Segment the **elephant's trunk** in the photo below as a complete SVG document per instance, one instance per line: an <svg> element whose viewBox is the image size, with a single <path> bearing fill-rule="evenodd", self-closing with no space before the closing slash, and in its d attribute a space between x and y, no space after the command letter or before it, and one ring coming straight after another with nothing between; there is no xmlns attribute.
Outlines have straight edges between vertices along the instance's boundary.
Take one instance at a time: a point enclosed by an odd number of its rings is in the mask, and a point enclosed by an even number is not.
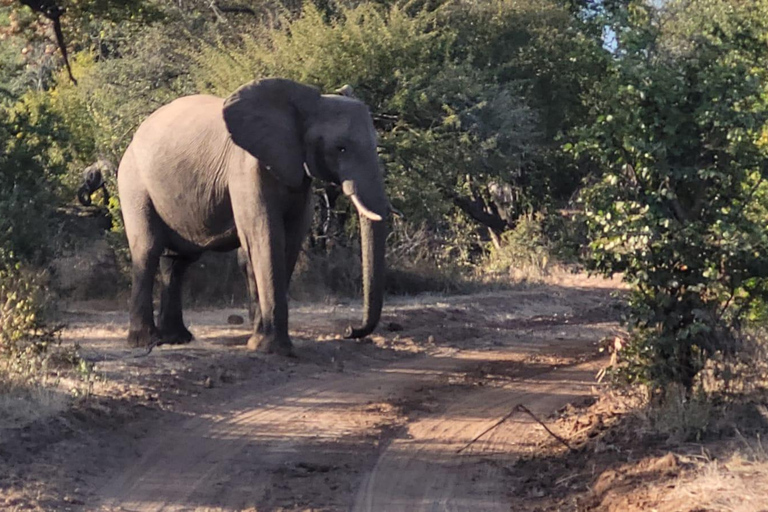
<svg viewBox="0 0 768 512"><path fill-rule="evenodd" d="M383 303L385 271L385 247L387 232L385 220L373 221L360 212L359 218L361 233L361 239L364 305L363 325L358 328L348 327L345 334L346 338L362 338L372 333L380 319Z"/></svg>

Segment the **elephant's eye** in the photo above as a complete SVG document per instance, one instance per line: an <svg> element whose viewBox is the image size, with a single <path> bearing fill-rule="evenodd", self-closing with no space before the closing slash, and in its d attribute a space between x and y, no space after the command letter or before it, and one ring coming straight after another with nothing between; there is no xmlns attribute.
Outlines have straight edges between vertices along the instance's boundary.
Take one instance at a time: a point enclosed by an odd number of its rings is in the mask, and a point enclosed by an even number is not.
<svg viewBox="0 0 768 512"><path fill-rule="evenodd" d="M338 146L337 149L339 153L345 153L347 149L343 146Z"/></svg>

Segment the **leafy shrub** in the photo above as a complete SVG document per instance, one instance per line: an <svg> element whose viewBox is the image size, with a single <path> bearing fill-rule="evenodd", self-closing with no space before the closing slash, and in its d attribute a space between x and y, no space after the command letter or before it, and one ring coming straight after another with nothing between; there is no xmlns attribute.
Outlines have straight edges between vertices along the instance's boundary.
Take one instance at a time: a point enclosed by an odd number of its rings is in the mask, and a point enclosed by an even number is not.
<svg viewBox="0 0 768 512"><path fill-rule="evenodd" d="M544 218L544 231L550 241L550 248L552 255L552 259L575 268L580 268L588 242L587 226L585 218L581 211L574 209L547 214Z"/></svg>
<svg viewBox="0 0 768 512"><path fill-rule="evenodd" d="M13 254L0 247L0 395L7 393L27 395L28 388L38 386L45 378L45 371L49 355L48 350L51 345L58 343L58 328L52 328L45 322L51 298L46 294L47 286L46 272L18 262ZM5 407L0 407L5 412Z"/></svg>
<svg viewBox="0 0 768 512"><path fill-rule="evenodd" d="M47 348L56 335L45 326L44 315L48 304L44 272L37 270L50 253L49 241L54 232L52 214L56 199L56 188L64 168L63 162L65 155L53 139L66 133L57 116L51 113L44 102L36 101L36 94L28 94L14 105L0 105L0 177L0 378L6 378L9 372L27 379L36 379Z"/></svg>
<svg viewBox="0 0 768 512"><path fill-rule="evenodd" d="M72 6L70 35L77 51L70 59L79 84L75 87L65 73L40 69L37 88L50 88L33 99L59 123L56 167L65 166L59 200L71 201L84 167L103 157L116 165L138 125L152 111L181 95L207 91L224 97L244 83L263 76L282 76L317 85L327 93L348 82L371 108L380 137L382 161L387 171L387 186L395 206L407 213L408 231L429 230L432 262L420 261L421 270L453 273L481 255L488 231L466 206L469 198L498 213L505 230L514 225L518 216L570 195L582 173L554 143L558 135L586 113L578 98L585 84L603 71L606 53L588 27L558 0L494 0L490 2L439 1L309 2L286 1L251 4L257 16L212 15L210 3L197 1L159 5L133 0L120 6L99 2ZM119 204L115 199L109 206L116 222L109 239L123 265L127 262L127 250L119 216ZM13 53L0 53L11 80L30 83ZM355 221L335 232L337 249L352 247ZM495 204L488 188L502 184L512 200ZM0 35L17 44L20 33L10 34L1 17L8 9L0 7ZM355 218L344 201L335 218ZM115 190L114 176L106 176L108 186ZM37 69L35 63L25 59L26 69ZM412 289L405 281L395 287Z"/></svg>
<svg viewBox="0 0 768 512"><path fill-rule="evenodd" d="M47 248L45 243L41 243L49 238L51 231L50 215L55 203L57 185L64 168L65 155L52 139L66 133L58 117L51 113L45 104L36 101L33 93L11 106L0 106L0 161L0 249L12 253L18 258L30 261L42 258Z"/></svg>
<svg viewBox="0 0 768 512"><path fill-rule="evenodd" d="M754 305L765 298L768 269L768 234L764 227L768 196L766 158L768 154L768 52L763 39L768 30L768 4L760 2L761 9L718 2L670 2L678 15L669 24L694 23L698 36L681 47L664 37L652 8L631 2L619 42L619 54L610 77L596 87L590 100L598 122L580 129L576 155L588 155L601 174L582 195L591 240L589 262L594 270L610 275L621 271L632 289L629 323L633 335L625 351L624 376L633 381L678 382L690 391L695 377L712 355L737 351L741 341L740 330Z"/></svg>
<svg viewBox="0 0 768 512"><path fill-rule="evenodd" d="M502 216L512 226L518 215L549 202L553 190L561 186L568 196L579 179L575 171L568 180L553 178L563 159L550 145L563 123L556 121L576 114L583 67L576 71L574 61L598 62L596 45L580 32L569 13L555 2L540 0L533 3L512 0L487 2L391 2L386 7L365 1L356 7L335 7L330 13L307 2L299 16L284 17L276 27L267 26L236 39L202 44L201 50L191 51L196 64L188 69L197 90L224 96L243 83L263 76L282 76L318 86L328 92L348 83L371 108L380 135L381 157L387 172L387 185L392 201L416 227L425 223L453 246L477 244L485 234L472 229L453 230L453 222L468 209L461 207L476 190L484 191L493 183L511 184L516 199ZM461 233L450 240L446 236Z"/></svg>
<svg viewBox="0 0 768 512"><path fill-rule="evenodd" d="M34 340L43 327L42 316L45 300L41 275L17 263L13 263L12 257L0 251L0 310L0 354L7 356L15 356L26 351L30 348L30 340Z"/></svg>
<svg viewBox="0 0 768 512"><path fill-rule="evenodd" d="M490 245L485 268L491 272L506 274L512 277L531 278L539 278L546 274L551 262L551 244L544 230L544 216L540 214L529 214L519 218L515 227L503 233L497 244Z"/></svg>
<svg viewBox="0 0 768 512"><path fill-rule="evenodd" d="M388 241L387 262L389 268L385 287L387 292L392 294L413 295L423 292L438 292L443 293L468 291L471 287L468 277L469 258L454 244L449 241L456 236L450 232L441 234L430 229L425 222L419 225L396 218L391 222L392 228ZM451 223L453 228L459 230L463 220L459 217Z"/></svg>

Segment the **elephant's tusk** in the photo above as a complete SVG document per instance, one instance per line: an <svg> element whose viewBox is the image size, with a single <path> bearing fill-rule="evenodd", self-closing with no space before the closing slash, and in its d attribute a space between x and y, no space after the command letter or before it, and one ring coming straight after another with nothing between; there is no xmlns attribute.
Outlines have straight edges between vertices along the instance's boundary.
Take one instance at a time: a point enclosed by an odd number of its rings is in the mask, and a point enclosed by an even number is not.
<svg viewBox="0 0 768 512"><path fill-rule="evenodd" d="M356 194L351 194L350 197L354 205L360 214L372 221L381 221L384 219L379 215L365 207L359 199Z"/></svg>

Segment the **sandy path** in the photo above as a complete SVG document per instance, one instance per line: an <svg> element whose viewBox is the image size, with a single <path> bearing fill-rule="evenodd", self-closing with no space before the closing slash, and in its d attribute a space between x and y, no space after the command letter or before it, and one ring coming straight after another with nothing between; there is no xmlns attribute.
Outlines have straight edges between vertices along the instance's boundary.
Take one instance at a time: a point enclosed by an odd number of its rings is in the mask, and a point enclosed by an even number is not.
<svg viewBox="0 0 768 512"><path fill-rule="evenodd" d="M357 512L386 511L510 511L510 500L505 482L504 466L492 460L511 460L524 452L541 427L527 415L518 413L468 446L468 444L521 403L537 415L544 416L577 399L589 396L597 364L589 362L572 367L526 376L519 382L466 394L454 402L441 414L427 416L408 425L407 435L397 438L383 451L358 492L353 510Z"/></svg>
<svg viewBox="0 0 768 512"><path fill-rule="evenodd" d="M324 463L333 466L338 451L345 450L344 439L355 440L368 436L376 425L377 415L375 410L368 413L362 410L366 405L380 401L418 382L440 377L447 364L439 358L428 360L429 368L423 368L427 360L421 358L372 370L364 375L344 374L327 374L277 387L267 398L244 388L221 408L218 414L193 417L179 425L174 432L160 432L145 441L141 450L145 454L101 490L107 508L118 506L125 510L181 510L198 507L217 507L237 510L269 502L271 489L282 467L311 453ZM312 464L304 464L310 471Z"/></svg>
<svg viewBox="0 0 768 512"><path fill-rule="evenodd" d="M323 461L322 470L332 469L346 439L364 439L376 425L376 412L365 412L365 405L444 381L474 363L473 359L458 357L430 357L387 365L362 375L330 375L280 386L265 399L245 389L222 406L220 413L189 418L171 431L157 432L142 442L142 456L99 491L106 509L147 511L205 509L239 510L269 503L271 490L279 481L281 468L312 453L313 459ZM515 416L460 455L454 452L521 402L537 414L549 414L572 400L590 395L596 364L588 363L558 370L526 372L518 382L467 392L440 414L430 414L407 425L407 431L388 444L360 483L353 510L365 511L406 510L509 510L501 467L485 464L473 478L465 478L478 468L477 456L500 454L507 458L521 453L532 432L540 428L527 417ZM313 464L302 464L311 471Z"/></svg>
<svg viewBox="0 0 768 512"><path fill-rule="evenodd" d="M366 342L340 341L334 334L359 315L353 304L293 304L292 313L297 359L249 354L242 346L249 329L227 325L227 316L244 311L230 308L189 311L188 318L198 341L186 347L159 347L148 357L137 358L125 345L127 314L100 304L76 303L65 309L64 345L79 344L84 357L95 365L89 376L92 394L64 411L43 417L28 425L0 431L0 510L125 511L468 511L625 510L709 508L727 498L736 508L762 502L749 492L763 475L753 464L694 470L669 458L668 447L638 445L633 431L612 431L628 404L609 394L594 402L598 339L616 334L618 310L608 288L580 285L548 285L460 297L438 296L390 300L380 330ZM580 449L570 454L524 412L516 412L500 425L495 424L521 404ZM61 386L85 384L66 374ZM701 448L690 447L693 461Z"/></svg>
<svg viewBox="0 0 768 512"><path fill-rule="evenodd" d="M528 415L516 414L458 455L458 450L521 403L543 419L568 403L594 395L595 342L615 327L600 310L609 299L607 290L560 289L497 293L471 297L446 298L389 306L386 320L402 323L405 330L377 336L370 345L322 340L321 333L334 332L342 321L312 307L297 310L295 318L306 330L295 333L299 361L248 355L236 340L243 335L219 324L227 312L211 311L190 314L200 342L188 347L164 348L145 359L124 358L122 316L111 313L72 314L83 321L69 329L88 351L103 361L99 366L112 383L123 379L168 403L169 413L145 420L146 428L95 477L86 478L83 510L155 511L224 510L430 511L435 510L509 510L514 501L509 489L510 475L519 456L532 453L543 440L551 440ZM199 379L223 369L238 376L205 390ZM111 328L98 326L111 314ZM355 317L357 312L340 309L343 314ZM168 387L184 391L177 398Z"/></svg>

